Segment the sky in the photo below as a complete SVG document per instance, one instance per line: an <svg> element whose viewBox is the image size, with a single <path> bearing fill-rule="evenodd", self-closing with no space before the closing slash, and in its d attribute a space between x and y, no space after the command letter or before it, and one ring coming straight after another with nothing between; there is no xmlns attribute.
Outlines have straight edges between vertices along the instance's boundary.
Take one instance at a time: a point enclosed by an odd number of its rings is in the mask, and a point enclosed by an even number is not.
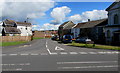
<svg viewBox="0 0 120 73"><path fill-rule="evenodd" d="M0 14L0 17L2 17L2 20L0 20L1 21L5 19L9 19L17 21L21 21L22 22L26 20L28 17L28 22L30 22L34 25L32 25L33 30L57 30L60 24L61 24L67 21L72 21L77 24L78 23L82 22L86 22L88 19L92 20L96 20L105 18L109 17L107 15L107 11L104 10L112 4L112 2L54 2L56 1L51 2L51 0L45 0L49 2L6 2L0 3L0 10L2 10L2 14Z"/></svg>

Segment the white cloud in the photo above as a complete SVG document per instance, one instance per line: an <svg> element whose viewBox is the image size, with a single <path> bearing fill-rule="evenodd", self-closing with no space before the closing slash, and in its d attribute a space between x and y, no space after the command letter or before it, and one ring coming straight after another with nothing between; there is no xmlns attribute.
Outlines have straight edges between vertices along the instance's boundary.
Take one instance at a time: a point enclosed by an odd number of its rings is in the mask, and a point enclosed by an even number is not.
<svg viewBox="0 0 120 73"><path fill-rule="evenodd" d="M78 14L76 14L74 15L69 17L69 20L72 20L74 22L78 22L82 20L82 16Z"/></svg>
<svg viewBox="0 0 120 73"><path fill-rule="evenodd" d="M40 25L32 25L32 30L40 30Z"/></svg>
<svg viewBox="0 0 120 73"><path fill-rule="evenodd" d="M61 7L54 8L52 12L51 13L51 17L53 17L55 19L50 22L52 23L56 23L54 24L59 23L60 23L67 17L65 16L71 12L71 9L69 7L65 6Z"/></svg>
<svg viewBox="0 0 120 73"><path fill-rule="evenodd" d="M32 30L40 30L38 31L43 30L57 30L60 25L56 25L48 23L46 23L42 25L32 25Z"/></svg>
<svg viewBox="0 0 120 73"><path fill-rule="evenodd" d="M48 23L44 23L46 24L42 24L44 25L40 27L40 30L57 30L60 25L56 25Z"/></svg>
<svg viewBox="0 0 120 73"><path fill-rule="evenodd" d="M107 11L103 10L94 10L92 11L87 11L82 13L81 15L79 14L74 15L69 17L68 19L71 20L76 23L77 22L84 22L88 21L88 19L92 20L96 20L105 18L109 17L107 15Z"/></svg>
<svg viewBox="0 0 120 73"><path fill-rule="evenodd" d="M31 20L35 18L40 18L46 14L44 13L50 9L50 8L54 7L55 2L54 4L54 2L49 2L52 0L45 0L48 2L4 2L4 5L2 5L3 9L2 11L3 11L2 17L5 19L7 18L21 21L25 20L27 17L31 19Z"/></svg>

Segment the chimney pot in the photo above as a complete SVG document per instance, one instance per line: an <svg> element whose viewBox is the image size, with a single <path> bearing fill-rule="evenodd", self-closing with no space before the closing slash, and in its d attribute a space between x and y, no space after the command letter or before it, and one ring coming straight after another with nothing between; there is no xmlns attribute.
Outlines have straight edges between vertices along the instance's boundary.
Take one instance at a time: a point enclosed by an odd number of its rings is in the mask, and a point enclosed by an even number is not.
<svg viewBox="0 0 120 73"><path fill-rule="evenodd" d="M88 19L88 22L90 22L90 19Z"/></svg>

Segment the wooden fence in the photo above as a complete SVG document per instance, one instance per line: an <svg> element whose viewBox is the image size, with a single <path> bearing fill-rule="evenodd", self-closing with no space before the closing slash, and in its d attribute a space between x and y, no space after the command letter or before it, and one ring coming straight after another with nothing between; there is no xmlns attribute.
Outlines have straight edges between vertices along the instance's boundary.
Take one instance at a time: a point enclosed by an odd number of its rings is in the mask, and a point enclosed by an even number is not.
<svg viewBox="0 0 120 73"><path fill-rule="evenodd" d="M0 36L2 42L9 42L22 41L31 41L32 40L32 36Z"/></svg>

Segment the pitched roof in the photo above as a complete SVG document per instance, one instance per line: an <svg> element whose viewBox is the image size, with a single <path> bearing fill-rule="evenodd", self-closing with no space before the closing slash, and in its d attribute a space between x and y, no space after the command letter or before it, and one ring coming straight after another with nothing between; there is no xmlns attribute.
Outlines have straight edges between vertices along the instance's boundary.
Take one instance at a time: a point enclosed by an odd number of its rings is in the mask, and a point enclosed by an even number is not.
<svg viewBox="0 0 120 73"><path fill-rule="evenodd" d="M65 22L61 25L58 27L63 27L63 29L70 29L75 25L72 21L68 21L66 22Z"/></svg>
<svg viewBox="0 0 120 73"><path fill-rule="evenodd" d="M62 27L70 21L66 21L68 22L65 22L58 27Z"/></svg>
<svg viewBox="0 0 120 73"><path fill-rule="evenodd" d="M14 27L5 27L5 33L7 33L11 34L9 33L14 34L20 34L22 32L20 30Z"/></svg>
<svg viewBox="0 0 120 73"><path fill-rule="evenodd" d="M80 23L79 22L75 28L91 28L97 26L105 26L107 24L108 20L109 19L103 19L99 20L91 21L88 22Z"/></svg>
<svg viewBox="0 0 120 73"><path fill-rule="evenodd" d="M3 22L6 24L15 24L15 21L7 19Z"/></svg>
<svg viewBox="0 0 120 73"><path fill-rule="evenodd" d="M86 23L88 22L83 22L85 23L78 23L78 24L73 27L75 28L79 28Z"/></svg>
<svg viewBox="0 0 120 73"><path fill-rule="evenodd" d="M16 22L18 26L31 26L31 23L23 22Z"/></svg>
<svg viewBox="0 0 120 73"><path fill-rule="evenodd" d="M120 1L115 0L117 1L115 2L114 2L105 10L107 11L119 2L120 2Z"/></svg>

